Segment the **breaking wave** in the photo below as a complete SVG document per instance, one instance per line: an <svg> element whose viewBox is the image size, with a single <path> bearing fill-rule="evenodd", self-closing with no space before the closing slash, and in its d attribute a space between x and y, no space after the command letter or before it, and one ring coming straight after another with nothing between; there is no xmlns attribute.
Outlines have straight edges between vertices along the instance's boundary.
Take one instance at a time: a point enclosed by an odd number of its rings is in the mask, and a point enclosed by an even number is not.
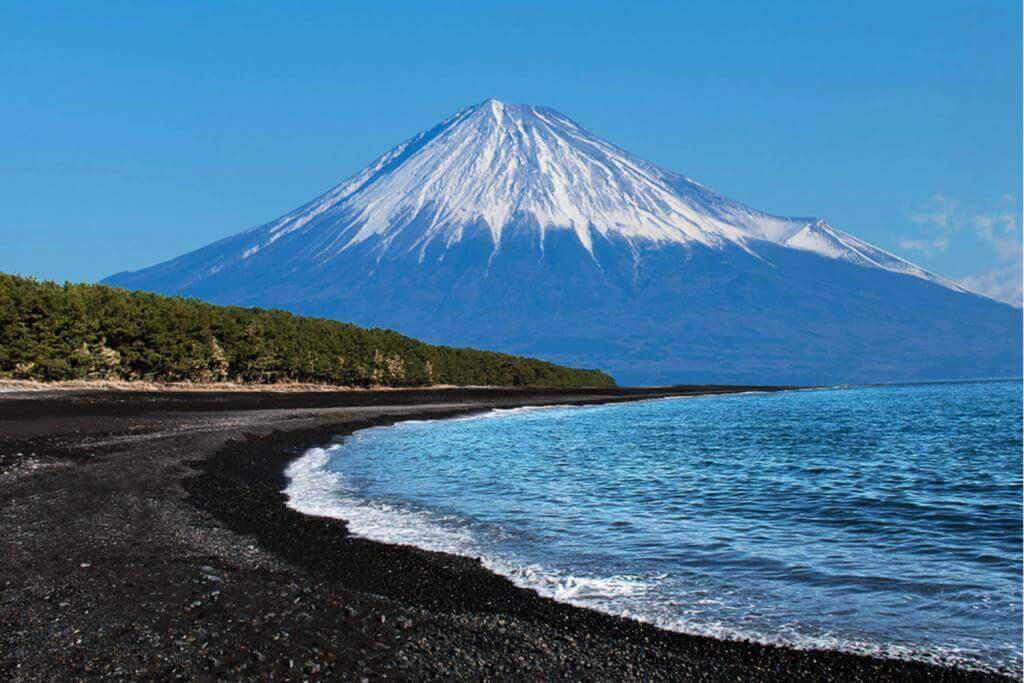
<svg viewBox="0 0 1024 683"><path fill-rule="evenodd" d="M1007 385L879 387L592 406L501 409L442 421L412 421L360 431L335 446L310 449L286 469L288 506L306 514L343 519L354 536L481 559L483 566L543 596L691 634L811 649L828 649L1020 674L1020 478L1020 447L1012 406L1019 383ZM841 414L840 437L821 439L822 420ZM941 404L947 414L925 416Z"/></svg>

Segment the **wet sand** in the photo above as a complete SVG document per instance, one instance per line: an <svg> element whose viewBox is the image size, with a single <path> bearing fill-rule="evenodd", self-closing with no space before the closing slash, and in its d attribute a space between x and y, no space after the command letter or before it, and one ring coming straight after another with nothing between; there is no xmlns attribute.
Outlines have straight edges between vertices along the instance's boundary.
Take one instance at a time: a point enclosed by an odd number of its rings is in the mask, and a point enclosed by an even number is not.
<svg viewBox="0 0 1024 683"><path fill-rule="evenodd" d="M0 678L20 680L97 677L154 678L415 679L664 679L999 680L973 672L824 651L799 651L678 634L543 598L487 571L476 560L349 537L344 522L305 516L285 507L283 469L308 447L329 443L359 428L413 418L440 418L498 407L560 403L589 403L750 388L678 387L671 390L513 390L483 389L324 393L15 392L0 395Z"/></svg>

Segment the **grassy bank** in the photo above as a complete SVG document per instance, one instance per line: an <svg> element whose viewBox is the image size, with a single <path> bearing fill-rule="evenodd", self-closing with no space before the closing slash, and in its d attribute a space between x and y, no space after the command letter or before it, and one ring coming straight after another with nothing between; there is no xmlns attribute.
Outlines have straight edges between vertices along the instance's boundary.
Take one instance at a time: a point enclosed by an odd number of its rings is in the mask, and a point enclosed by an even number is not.
<svg viewBox="0 0 1024 683"><path fill-rule="evenodd" d="M569 368L542 361L493 352L430 345L388 330L364 328L331 320L300 317L283 311L219 306L194 300L117 289L101 285L44 282L0 273L0 378L47 381L92 379L97 380L207 383L228 381L248 384L303 383L364 387L408 387L444 384L461 385L583 387L614 387L615 381L604 372Z"/></svg>

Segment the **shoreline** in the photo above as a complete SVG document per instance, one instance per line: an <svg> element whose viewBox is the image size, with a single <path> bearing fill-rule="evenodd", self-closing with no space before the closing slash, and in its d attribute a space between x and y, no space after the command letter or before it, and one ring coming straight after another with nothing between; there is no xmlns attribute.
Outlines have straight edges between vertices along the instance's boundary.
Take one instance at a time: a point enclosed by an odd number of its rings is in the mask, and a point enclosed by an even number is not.
<svg viewBox="0 0 1024 683"><path fill-rule="evenodd" d="M909 658L861 653L851 650L805 647L738 638L731 638L696 634L664 627L638 617L619 614L569 600L562 600L543 593L535 586L519 583L512 577L496 569L482 565L484 570L510 582L517 589L536 594L539 598L578 609L596 612L601 615L650 627L662 632L727 644L731 643L784 650L794 652L825 653L862 658L883 662L900 662L974 674L991 675L1001 675L996 671L980 667L964 667L938 662L931 662L923 658ZM458 412L450 415L425 416L415 415L377 422L338 435L327 442L315 444L283 463L279 474L286 507L308 517L334 520L346 526L346 533L355 538L382 545L413 548L419 551L472 561L480 564L479 559L462 553L433 549L395 541L380 540L373 537L350 533L347 529L349 520L339 516L323 516L310 512L305 512L289 504L286 491L289 484L287 473L289 467L307 457L310 450L341 444L361 431L373 429L394 427L405 422L437 422L487 414L496 410L509 410L508 407L490 410ZM638 402L697 398L711 394L689 394L630 399L625 402ZM775 391L816 390L821 387L741 390L727 393L735 395L758 393L771 393ZM535 407L541 409L603 405L619 401L597 401L593 402L554 404Z"/></svg>
<svg viewBox="0 0 1024 683"><path fill-rule="evenodd" d="M901 656L897 647L886 651L881 641L876 648L859 649L811 643L782 642L763 636L745 636L737 631L735 635L708 634L665 625L649 619L585 599L560 597L546 585L525 578L517 571L524 568L523 564L513 565L503 561L495 564L491 556L478 557L464 546L453 545L437 536L437 532L447 533L439 527L425 540L403 540L401 536L346 530L351 537L385 545L413 547L421 551L480 561L485 570L508 580L517 587L559 603L651 626L664 631L725 642L746 643L802 651L826 651L884 660L914 662L937 667L962 669L982 673L1001 673L995 667L946 660L923 651ZM328 443L314 445L285 462L281 470L282 492L287 507L306 516L337 520L348 527L357 526L353 518L315 503L311 506L295 501L294 496L303 492L303 488L293 492L296 481L292 469L310 458L318 463L316 467L303 467L298 477L328 473L333 477L348 476L327 469L324 452L347 443L361 432L394 428L407 423L441 422L478 417L501 417L492 413L515 413L520 408L498 408L444 416L402 418L355 429L345 435L339 435ZM639 398L629 401L637 403L697 399L708 394ZM582 404L556 404L526 407L529 410L539 410L595 407L607 403L586 403ZM773 390L751 390L731 393L735 396L774 392ZM788 389L784 391L820 390L816 387L805 389ZM600 576L598 580L613 579L618 577Z"/></svg>
<svg viewBox="0 0 1024 683"><path fill-rule="evenodd" d="M0 567L10 637L0 636L0 671L17 678L51 675L133 672L146 674L324 676L354 674L370 677L456 678L537 676L563 678L668 678L803 677L855 680L1008 680L997 674L824 650L802 650L687 635L545 598L483 568L475 559L350 537L344 521L307 516L286 506L284 469L311 447L332 443L357 430L412 419L437 419L523 405L603 403L705 393L695 386L687 390L462 390L331 394L139 395L100 392L0 401L0 430L19 455L0 453L0 491L12 501L3 510L16 523ZM154 610L159 619L186 633L161 648L125 635L111 643L111 624L145 622ZM38 584L67 584L63 576L97 575L93 568L110 566L94 587L96 603L82 613L71 599L43 599L70 587L51 585L49 595ZM94 634L72 623L100 620L100 638L78 652L58 653L65 637L53 635L54 609L80 643ZM136 504L113 513L104 505L138 488L163 522L149 525ZM108 540L101 520L129 525L127 545ZM89 520L83 529L54 527L31 518L74 519L75 513ZM121 585L125 580L151 586L141 597ZM95 487L112 490L110 498L90 501ZM51 494L84 488L85 499ZM150 576L162 577L154 606ZM112 551L97 559L97 544ZM42 491L52 495L45 505L37 497ZM63 422L64 433L48 433Z"/></svg>

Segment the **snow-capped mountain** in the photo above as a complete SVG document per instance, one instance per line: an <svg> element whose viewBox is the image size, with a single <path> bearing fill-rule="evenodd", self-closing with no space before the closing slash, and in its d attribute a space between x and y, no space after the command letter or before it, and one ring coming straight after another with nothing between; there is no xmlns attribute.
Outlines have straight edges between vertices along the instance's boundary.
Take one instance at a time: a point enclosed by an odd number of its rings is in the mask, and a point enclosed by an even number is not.
<svg viewBox="0 0 1024 683"><path fill-rule="evenodd" d="M594 234L621 237L632 243L720 245L730 243L753 249L759 239L851 262L915 275L955 288L959 287L897 257L836 230L822 220L810 218L782 218L753 210L715 193L688 178L664 170L599 139L551 108L506 104L493 99L458 112L438 126L402 144L321 197L274 222L251 231L248 245L233 256L244 260L290 233L327 227L310 256L314 262L326 262L369 238L380 238L375 250L382 256L416 219L425 223L401 247L422 257L435 239L448 246L461 241L468 226L483 225L489 231L495 252L501 248L503 230L512 224L530 223L542 238L546 231L569 230L592 256Z"/></svg>
<svg viewBox="0 0 1024 683"><path fill-rule="evenodd" d="M550 108L489 101L461 110L433 128L406 141L324 195L277 220L152 268L110 277L111 284L198 296L219 302L268 305L396 329L434 342L476 345L605 367L628 381L849 381L991 374L1019 368L1020 350L1012 351L1019 314L814 218L785 218L754 210L605 142ZM984 311L968 338L985 328L994 335L981 345L998 347L999 360L974 361L957 350L920 349L921 334L951 334L948 306L965 321ZM888 363L875 347L880 342L914 348L924 356ZM841 343L829 350L815 344L831 336Z"/></svg>

